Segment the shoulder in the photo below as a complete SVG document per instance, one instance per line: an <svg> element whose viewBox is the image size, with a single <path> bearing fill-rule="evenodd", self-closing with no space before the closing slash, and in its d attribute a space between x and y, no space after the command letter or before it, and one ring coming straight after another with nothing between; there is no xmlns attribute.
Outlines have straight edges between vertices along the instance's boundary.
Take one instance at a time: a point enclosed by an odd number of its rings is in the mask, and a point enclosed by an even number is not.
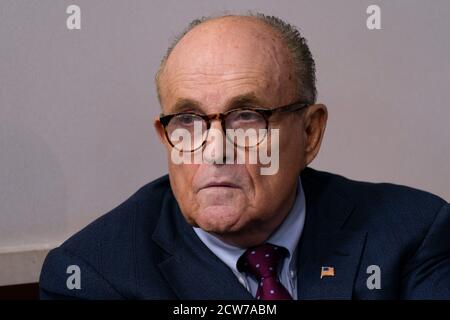
<svg viewBox="0 0 450 320"><path fill-rule="evenodd" d="M351 222L360 226L365 224L368 229L382 227L381 230L387 231L391 229L395 232L399 232L404 231L408 233L424 235L433 222L437 214L447 203L445 200L429 192L402 185L390 183L377 183L352 180L340 175L308 168L302 174L302 182L304 178L316 186L316 189L323 193L326 197L331 194L337 195L354 205Z"/></svg>
<svg viewBox="0 0 450 320"><path fill-rule="evenodd" d="M127 238L134 234L136 225L136 220L142 219L154 226L155 226L161 211L162 203L167 193L171 193L168 176L164 176L143 186L139 190L118 206L94 221L83 229L71 237L61 245L61 249L80 255L86 258L95 259L96 257L95 246L99 250L104 250L108 246L114 246L116 250L123 248L123 244ZM119 242L122 246L116 247Z"/></svg>
<svg viewBox="0 0 450 320"><path fill-rule="evenodd" d="M308 168L306 172L307 179L313 179L317 183L321 185L321 187L334 192L338 192L343 197L348 198L357 203L363 204L367 202L371 204L378 204L397 207L412 207L427 208L436 206L441 206L447 202L438 196L429 192L404 185L389 183L378 183L353 180L338 174L331 173Z"/></svg>
<svg viewBox="0 0 450 320"><path fill-rule="evenodd" d="M135 277L133 263L136 258L136 238L142 238L143 226L151 236L161 213L163 202L172 196L168 175L166 175L145 185L117 207L94 221L68 239L59 247L49 252L44 262L40 278L41 291L55 293L63 296L67 294L66 281L69 275L67 267L75 265L80 268L84 279L83 283L93 287L80 291L89 293L91 298L96 298L94 293L99 292L99 297L105 297L105 292L109 298L121 298L124 290L117 288L116 283L133 282ZM74 291L69 294L77 293Z"/></svg>

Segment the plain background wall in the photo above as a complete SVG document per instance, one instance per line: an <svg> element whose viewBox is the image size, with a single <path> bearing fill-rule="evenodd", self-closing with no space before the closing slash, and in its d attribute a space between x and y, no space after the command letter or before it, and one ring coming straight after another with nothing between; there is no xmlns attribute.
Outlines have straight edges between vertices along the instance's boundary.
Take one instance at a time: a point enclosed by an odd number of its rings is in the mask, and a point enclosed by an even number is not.
<svg viewBox="0 0 450 320"><path fill-rule="evenodd" d="M384 181L409 185L435 193L450 201L450 109L448 101L450 78L450 1L405 1L319 1L194 1L142 0L122 1L110 0L36 1L0 0L0 249L52 246L124 201L141 186L166 172L166 156L153 130L152 122L159 110L153 80L160 59L171 41L193 18L225 11L242 12L250 9L277 15L300 27L316 59L319 100L328 106L330 115L322 150L312 167L337 173L356 179L379 182ZM382 30L369 31L366 27L366 7L377 3L382 9ZM65 10L71 3L81 6L81 30L67 30Z"/></svg>

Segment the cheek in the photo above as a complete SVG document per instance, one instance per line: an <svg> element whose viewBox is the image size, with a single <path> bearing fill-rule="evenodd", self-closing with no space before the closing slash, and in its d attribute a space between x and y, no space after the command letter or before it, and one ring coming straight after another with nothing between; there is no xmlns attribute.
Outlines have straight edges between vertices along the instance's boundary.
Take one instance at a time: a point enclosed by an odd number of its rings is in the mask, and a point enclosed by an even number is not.
<svg viewBox="0 0 450 320"><path fill-rule="evenodd" d="M280 171L286 172L292 174L293 169L299 173L304 161L304 148L305 142L302 133L300 120L295 117L295 121L289 121L290 128L281 128L280 131L279 151L280 157Z"/></svg>
<svg viewBox="0 0 450 320"><path fill-rule="evenodd" d="M185 157L182 153L178 152L167 143L167 159L169 175L174 184L172 187L177 188L183 190L187 189L190 190L191 188L193 179L200 165L194 163L193 153L190 157Z"/></svg>
<svg viewBox="0 0 450 320"><path fill-rule="evenodd" d="M172 189L177 200L180 205L187 204L190 206L195 206L195 198L193 194L192 186L192 182L196 172L197 172L199 165L191 164L186 164L176 165L170 162L169 163L169 176Z"/></svg>
<svg viewBox="0 0 450 320"><path fill-rule="evenodd" d="M260 175L260 166L247 166L247 170L249 171L255 186L256 197L255 201L261 207L269 208L280 205L273 199L284 199L291 191L297 180L304 162L303 150L304 142L302 138L300 124L293 121L287 123L286 127L279 128L279 137L278 144L274 141L269 141L271 148L278 147L279 169L275 174L269 175ZM275 154L270 161L274 161ZM274 149L269 151L273 154ZM278 194L278 198L273 196Z"/></svg>

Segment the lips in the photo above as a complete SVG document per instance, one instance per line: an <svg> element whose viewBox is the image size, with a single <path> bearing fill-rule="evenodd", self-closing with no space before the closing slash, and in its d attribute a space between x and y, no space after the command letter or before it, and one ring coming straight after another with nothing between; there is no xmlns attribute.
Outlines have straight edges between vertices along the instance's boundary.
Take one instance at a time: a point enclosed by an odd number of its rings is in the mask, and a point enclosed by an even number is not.
<svg viewBox="0 0 450 320"><path fill-rule="evenodd" d="M230 182L225 181L223 182L211 182L207 183L198 190L200 190L210 188L240 188L237 184Z"/></svg>

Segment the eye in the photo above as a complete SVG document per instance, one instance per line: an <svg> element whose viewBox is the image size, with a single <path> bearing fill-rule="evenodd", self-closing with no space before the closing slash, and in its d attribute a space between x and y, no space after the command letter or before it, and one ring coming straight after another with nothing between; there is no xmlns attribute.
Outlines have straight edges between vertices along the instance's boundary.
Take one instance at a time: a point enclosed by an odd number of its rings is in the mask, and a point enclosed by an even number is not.
<svg viewBox="0 0 450 320"><path fill-rule="evenodd" d="M188 114L181 114L183 115L178 115L176 118L176 122L180 125L185 126L189 126L193 125L195 121L199 121L199 117L194 115Z"/></svg>
<svg viewBox="0 0 450 320"><path fill-rule="evenodd" d="M261 115L260 117L259 113L252 111L239 111L241 112L236 112L235 116L233 117L235 121L258 121L261 119Z"/></svg>

